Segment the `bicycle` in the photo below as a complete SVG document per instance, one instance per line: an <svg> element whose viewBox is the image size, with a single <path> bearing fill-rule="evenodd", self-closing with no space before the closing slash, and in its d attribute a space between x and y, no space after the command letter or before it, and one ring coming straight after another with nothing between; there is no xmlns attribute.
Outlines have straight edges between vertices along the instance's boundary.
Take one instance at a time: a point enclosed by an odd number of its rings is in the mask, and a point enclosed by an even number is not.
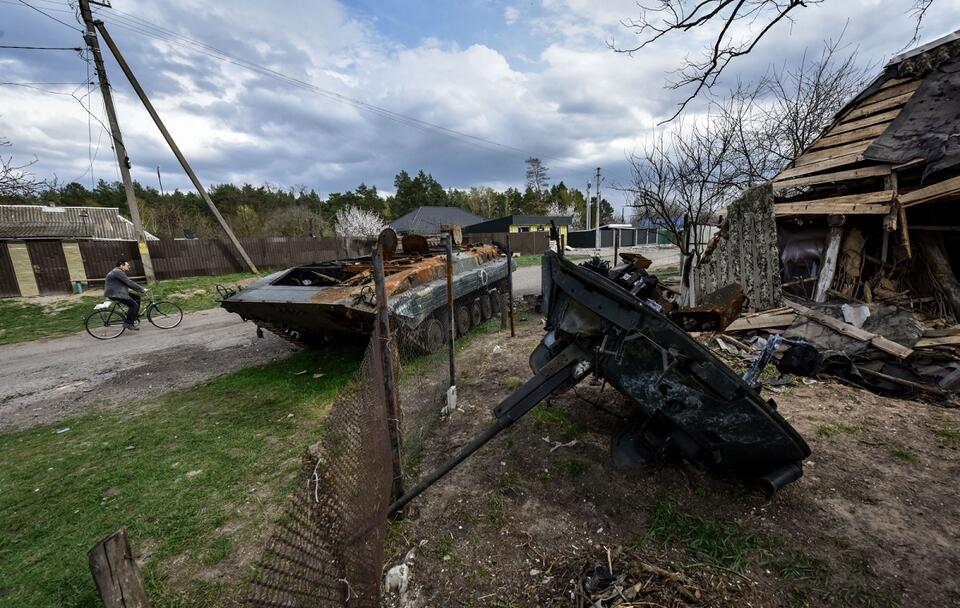
<svg viewBox="0 0 960 608"><path fill-rule="evenodd" d="M109 306L99 305L86 317L84 322L87 332L96 339L106 340L115 338L123 334L126 329L125 323L128 307L123 303L111 300ZM137 321L145 316L151 324L160 329L171 329L177 327L183 320L183 311L177 304L167 301L156 301L148 294L144 294L141 301L141 305Z"/></svg>

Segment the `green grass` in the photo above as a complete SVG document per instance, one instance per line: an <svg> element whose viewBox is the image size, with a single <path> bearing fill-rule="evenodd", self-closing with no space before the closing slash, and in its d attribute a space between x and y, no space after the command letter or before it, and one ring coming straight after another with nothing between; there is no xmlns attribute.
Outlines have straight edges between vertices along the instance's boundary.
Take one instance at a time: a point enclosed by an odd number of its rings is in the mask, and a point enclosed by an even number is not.
<svg viewBox="0 0 960 608"><path fill-rule="evenodd" d="M542 405L533 410L531 416L536 426L558 436L562 441L567 442L578 438L582 436L584 431L581 425L571 419L564 413L558 410L549 408Z"/></svg>
<svg viewBox="0 0 960 608"><path fill-rule="evenodd" d="M941 427L936 430L936 436L939 444L946 447L960 444L960 429L949 427Z"/></svg>
<svg viewBox="0 0 960 608"><path fill-rule="evenodd" d="M103 301L101 289L89 295L32 301L23 299L0 299L0 345L61 336L84 330L83 321L95 305ZM234 274L212 277L195 277L156 282L149 288L154 299L168 299L174 301L188 312L218 307L218 295L215 287L218 283L229 285L252 276L249 274Z"/></svg>
<svg viewBox="0 0 960 608"><path fill-rule="evenodd" d="M907 463L915 463L918 459L917 455L909 449L901 447L891 448L890 452L893 457Z"/></svg>
<svg viewBox="0 0 960 608"><path fill-rule="evenodd" d="M293 487L304 447L318 438L327 411L339 389L351 381L362 353L356 348L329 352L302 352L280 362L227 375L198 387L132 405L126 411L87 415L42 428L0 435L0 589L0 606L49 607L93 607L99 605L85 554L99 540L122 525L127 528L136 554L144 550L152 555L144 570L152 607L218 605L222 594L236 595L240 590L191 578L190 574L230 557L244 538L249 542L273 518ZM233 535L216 531L227 523L239 528ZM297 373L304 369L323 371L323 377Z"/></svg>
<svg viewBox="0 0 960 608"><path fill-rule="evenodd" d="M680 510L676 504L667 498L660 497L654 503L650 511L651 519L646 537L656 542L681 546L690 555L707 564L730 569L738 572L743 570L750 553L760 548L760 541L753 533L734 523L699 517Z"/></svg>

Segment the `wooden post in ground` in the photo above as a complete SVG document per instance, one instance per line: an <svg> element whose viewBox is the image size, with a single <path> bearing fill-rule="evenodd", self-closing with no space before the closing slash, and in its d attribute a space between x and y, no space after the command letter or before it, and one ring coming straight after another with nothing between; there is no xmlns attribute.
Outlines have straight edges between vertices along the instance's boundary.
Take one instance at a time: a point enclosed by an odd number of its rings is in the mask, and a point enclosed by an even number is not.
<svg viewBox="0 0 960 608"><path fill-rule="evenodd" d="M121 528L96 544L88 553L89 565L100 597L105 608L148 608L149 602L145 592L141 573L133 557L125 528Z"/></svg>
<svg viewBox="0 0 960 608"><path fill-rule="evenodd" d="M825 253L822 260L818 280L815 287L813 301L822 302L826 301L827 290L831 287L837 267L840 247L842 239L844 216L831 216L827 219L830 225Z"/></svg>

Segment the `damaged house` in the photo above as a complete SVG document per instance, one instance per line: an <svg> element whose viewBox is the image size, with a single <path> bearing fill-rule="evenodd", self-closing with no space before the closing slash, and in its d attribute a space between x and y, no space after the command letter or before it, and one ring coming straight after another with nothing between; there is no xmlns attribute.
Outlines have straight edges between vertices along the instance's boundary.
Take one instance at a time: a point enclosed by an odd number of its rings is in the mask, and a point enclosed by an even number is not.
<svg viewBox="0 0 960 608"><path fill-rule="evenodd" d="M960 279L960 31L892 58L881 74L837 114L832 124L766 186L749 192L732 205L718 240L709 247L694 276L697 292L706 295L732 281L741 284L756 312L736 320L726 331L770 331L810 340L827 354L827 367L840 376L881 392L949 398L960 386L960 364L954 348L960 344ZM760 235L764 238L736 239L737 234Z"/></svg>

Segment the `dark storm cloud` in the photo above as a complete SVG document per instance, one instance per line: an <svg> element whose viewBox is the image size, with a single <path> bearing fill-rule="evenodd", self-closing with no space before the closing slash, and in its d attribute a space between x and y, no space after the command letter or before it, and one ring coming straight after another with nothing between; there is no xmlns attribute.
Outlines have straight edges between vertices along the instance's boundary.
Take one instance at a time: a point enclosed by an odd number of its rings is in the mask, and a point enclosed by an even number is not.
<svg viewBox="0 0 960 608"><path fill-rule="evenodd" d="M632 57L611 53L605 41L629 39L619 20L633 15L634 0L542 0L540 5L519 4L501 32L483 36L486 46L467 28L439 23L430 31L445 32L449 39L398 36L396 26L384 30L368 13L357 13L333 0L300 4L244 1L206 4L177 0L145 4L116 0L115 9L135 14L210 46L198 49L107 8L99 12L205 183L240 181L285 185L304 184L325 193L350 189L362 182L390 191L396 172L426 170L448 187L523 185L525 157L539 155L550 169L552 180L581 188L597 166L603 166L608 185L625 182L629 174L625 154L638 147L686 94L664 86L685 55L697 54L708 37L704 31L668 40ZM798 62L806 48L817 55L824 39L840 36L867 61L880 62L899 50L913 33L905 13L911 2L830 2L801 10L794 24L778 28L754 53L738 61L717 88L718 92L737 80L757 80L773 66ZM72 97L0 86L0 134L14 141L13 153L26 159L36 155L38 173L89 180L89 157L97 150L93 176L115 179L113 155L99 125ZM156 167L160 164L166 188L190 186L110 57L108 65L136 179L156 186ZM89 66L74 53L3 52L0 59L5 81L82 82ZM80 45L80 34L22 7L1 5L3 44ZM321 95L210 56L221 51L258 63L324 89ZM361 108L337 98L338 94L505 145L501 148ZM960 7L938 0L928 18L929 28L956 29ZM56 17L75 22L65 3L40 0ZM98 95L89 100L95 116L103 118ZM58 93L72 92L75 87L54 87Z"/></svg>

